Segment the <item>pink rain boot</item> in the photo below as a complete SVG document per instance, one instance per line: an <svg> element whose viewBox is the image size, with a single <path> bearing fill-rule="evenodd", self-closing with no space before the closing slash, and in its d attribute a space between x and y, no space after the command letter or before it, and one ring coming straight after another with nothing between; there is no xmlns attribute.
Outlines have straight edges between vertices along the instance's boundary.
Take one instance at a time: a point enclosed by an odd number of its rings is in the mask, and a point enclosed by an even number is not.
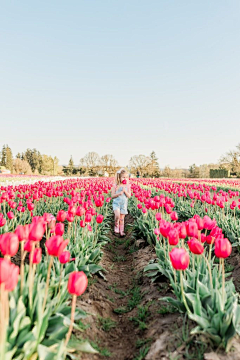
<svg viewBox="0 0 240 360"><path fill-rule="evenodd" d="M119 234L119 224L116 224L115 222L114 232L118 234Z"/></svg>
<svg viewBox="0 0 240 360"><path fill-rule="evenodd" d="M124 223L123 221L121 225L120 223L120 234L121 236L125 236L126 234L124 232Z"/></svg>

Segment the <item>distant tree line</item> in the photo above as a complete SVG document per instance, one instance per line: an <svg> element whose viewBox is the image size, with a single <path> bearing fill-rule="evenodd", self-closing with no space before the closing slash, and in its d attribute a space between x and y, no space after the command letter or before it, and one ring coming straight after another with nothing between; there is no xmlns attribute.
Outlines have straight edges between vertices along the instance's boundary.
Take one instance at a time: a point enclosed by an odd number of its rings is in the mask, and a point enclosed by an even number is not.
<svg viewBox="0 0 240 360"><path fill-rule="evenodd" d="M88 152L84 157L80 159L78 166L75 166L71 155L68 165L63 166L63 172L67 175L99 176L114 176L119 167L118 161L111 154L107 154L102 156L95 152ZM125 167L134 177L138 172L141 177L161 177L161 172L159 166L158 160L154 151L148 156L142 155L136 155L130 158L129 165Z"/></svg>
<svg viewBox="0 0 240 360"><path fill-rule="evenodd" d="M14 157L11 148L7 145L3 145L0 155L0 169L3 168L10 170L13 174L28 174L57 175L65 174L65 175L88 176L113 176L119 168L118 162L111 153L101 156L95 152L88 152L85 156L81 158L78 165L74 164L73 158L71 155L68 165L60 166L58 158L50 156L45 154L41 154L37 149L26 149L26 151L19 153ZM240 142L234 150L228 152L220 158L218 164L205 164L198 166L194 163L187 169L171 169L168 165L161 169L155 151L152 151L149 156L141 154L132 156L129 161L128 166L125 167L134 177L138 174L142 177L192 178L209 178L211 173L215 177L217 173L222 174L228 174L233 177L240 177Z"/></svg>
<svg viewBox="0 0 240 360"><path fill-rule="evenodd" d="M55 157L50 156L45 154L41 154L38 150L34 149L28 149L24 152L18 153L14 159L11 148L7 145L3 145L2 149L0 153L0 166L5 169L10 170L11 173L16 174L25 174L29 175L33 174L52 175L57 175L62 172L62 168L59 164L59 160Z"/></svg>

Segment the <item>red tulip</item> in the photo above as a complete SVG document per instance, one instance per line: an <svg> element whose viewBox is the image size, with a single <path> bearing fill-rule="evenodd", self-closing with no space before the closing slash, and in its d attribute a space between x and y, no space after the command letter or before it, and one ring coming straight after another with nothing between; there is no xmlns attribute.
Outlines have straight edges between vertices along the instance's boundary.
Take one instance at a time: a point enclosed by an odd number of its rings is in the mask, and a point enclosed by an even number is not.
<svg viewBox="0 0 240 360"><path fill-rule="evenodd" d="M51 237L47 240L45 245L46 245L48 253L51 256L58 257L63 251L68 244L70 239L64 240L62 236L56 235Z"/></svg>
<svg viewBox="0 0 240 360"><path fill-rule="evenodd" d="M211 219L209 216L205 215L203 219L203 224L205 229L210 230L215 226L216 226L216 221Z"/></svg>
<svg viewBox="0 0 240 360"><path fill-rule="evenodd" d="M190 260L188 252L185 249L181 248L174 248L169 254L172 265L175 270L185 270L189 265Z"/></svg>
<svg viewBox="0 0 240 360"><path fill-rule="evenodd" d="M62 223L57 223L55 227L55 234L58 235L62 236L64 233L64 224Z"/></svg>
<svg viewBox="0 0 240 360"><path fill-rule="evenodd" d="M28 239L29 233L29 227L28 225L22 226L24 225L18 225L15 230L15 234L17 235L20 242Z"/></svg>
<svg viewBox="0 0 240 360"><path fill-rule="evenodd" d="M62 252L59 256L59 260L61 264L64 264L70 261L70 253L69 251L66 251Z"/></svg>
<svg viewBox="0 0 240 360"><path fill-rule="evenodd" d="M163 218L162 217L161 213L156 213L155 217L157 221L159 221Z"/></svg>
<svg viewBox="0 0 240 360"><path fill-rule="evenodd" d="M171 229L171 224L164 220L163 219L160 223L160 233L161 233L163 237L167 238L169 234L169 232Z"/></svg>
<svg viewBox="0 0 240 360"><path fill-rule="evenodd" d="M90 215L89 213L85 215L85 221L86 223L90 223L92 219L91 213Z"/></svg>
<svg viewBox="0 0 240 360"><path fill-rule="evenodd" d="M57 215L57 221L60 222L64 222L66 218L67 215L65 211L64 210L60 210Z"/></svg>
<svg viewBox="0 0 240 360"><path fill-rule="evenodd" d="M12 211L8 211L10 212L7 212L7 216L9 220L15 219L13 218L15 217L13 212Z"/></svg>
<svg viewBox="0 0 240 360"><path fill-rule="evenodd" d="M6 233L0 236L0 250L4 256L11 256L9 257L15 256L18 251L19 247L19 242L18 237L16 234L12 233Z"/></svg>
<svg viewBox="0 0 240 360"><path fill-rule="evenodd" d="M18 282L19 272L19 267L10 262L8 259L0 259L0 283L4 283L5 286L5 290L9 292L14 290Z"/></svg>
<svg viewBox="0 0 240 360"><path fill-rule="evenodd" d="M11 263L8 259L0 258L0 284L5 283L9 277L10 273L10 268L9 268Z"/></svg>
<svg viewBox="0 0 240 360"><path fill-rule="evenodd" d="M80 223L80 227L84 228L86 225L84 220L81 220Z"/></svg>
<svg viewBox="0 0 240 360"><path fill-rule="evenodd" d="M83 294L84 293L86 289L88 284L88 280L86 274L82 271L79 272L75 271L71 273L68 280L68 292L73 295L79 296Z"/></svg>
<svg viewBox="0 0 240 360"><path fill-rule="evenodd" d="M196 237L197 239L198 235L198 227L196 222L194 221L189 221L186 225L187 232L188 236L192 237Z"/></svg>
<svg viewBox="0 0 240 360"><path fill-rule="evenodd" d="M187 243L191 252L198 255L202 254L204 252L204 248L201 242L200 242L195 238L191 238Z"/></svg>
<svg viewBox="0 0 240 360"><path fill-rule="evenodd" d="M230 242L227 238L217 238L215 242L215 255L219 258L226 258L231 255L232 250L232 246Z"/></svg>
<svg viewBox="0 0 240 360"><path fill-rule="evenodd" d="M194 218L197 224L198 228L198 230L202 230L204 228L204 224L203 220L199 215L195 215Z"/></svg>
<svg viewBox="0 0 240 360"><path fill-rule="evenodd" d="M24 246L24 251L31 252L33 247L33 241L29 240L27 240Z"/></svg>
<svg viewBox="0 0 240 360"><path fill-rule="evenodd" d="M177 245L179 241L179 237L178 230L173 228L173 229L170 230L168 234L168 237L169 243L172 247L173 246Z"/></svg>
<svg viewBox="0 0 240 360"><path fill-rule="evenodd" d="M71 213L67 213L66 221L67 220L69 222L73 222L74 220L74 215Z"/></svg>
<svg viewBox="0 0 240 360"><path fill-rule="evenodd" d="M96 222L99 224L103 222L104 216L100 214L96 217Z"/></svg>
<svg viewBox="0 0 240 360"><path fill-rule="evenodd" d="M180 227L179 228L179 238L184 239L187 237L187 232L186 227L184 223L181 223Z"/></svg>
<svg viewBox="0 0 240 360"><path fill-rule="evenodd" d="M209 235L207 236L206 237L206 241L208 245L209 243L209 245L214 243L215 239L215 238L210 235Z"/></svg>
<svg viewBox="0 0 240 360"><path fill-rule="evenodd" d="M41 262L42 254L42 250L41 248L37 248L34 250L33 257L33 264L39 264Z"/></svg>
<svg viewBox="0 0 240 360"><path fill-rule="evenodd" d="M206 242L206 238L205 234L201 233L201 242L204 243Z"/></svg>
<svg viewBox="0 0 240 360"><path fill-rule="evenodd" d="M34 208L34 204L32 203L28 203L28 205L27 206L29 211L32 211Z"/></svg>
<svg viewBox="0 0 240 360"><path fill-rule="evenodd" d="M0 218L0 227L3 227L6 223L6 219L4 218Z"/></svg>
<svg viewBox="0 0 240 360"><path fill-rule="evenodd" d="M78 206L77 208L76 215L81 217L81 216L85 214L85 209L82 207Z"/></svg>
<svg viewBox="0 0 240 360"><path fill-rule="evenodd" d="M173 211L170 216L172 221L177 221L178 219L178 217L177 212Z"/></svg>
<svg viewBox="0 0 240 360"><path fill-rule="evenodd" d="M142 204L138 203L140 204L137 204L138 209L142 209ZM239 206L240 206L240 205L239 204Z"/></svg>
<svg viewBox="0 0 240 360"><path fill-rule="evenodd" d="M45 230L45 225L40 219L38 222L34 222L31 227L30 230L29 236L29 240L36 241L40 241L42 238L44 234Z"/></svg>

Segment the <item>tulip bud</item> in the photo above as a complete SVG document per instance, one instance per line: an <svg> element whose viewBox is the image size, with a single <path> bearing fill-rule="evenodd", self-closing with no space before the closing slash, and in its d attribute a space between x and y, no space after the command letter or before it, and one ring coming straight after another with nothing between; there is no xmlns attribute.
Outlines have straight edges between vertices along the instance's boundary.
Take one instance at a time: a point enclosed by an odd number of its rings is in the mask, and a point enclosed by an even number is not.
<svg viewBox="0 0 240 360"><path fill-rule="evenodd" d="M11 211L10 210L7 214L8 219L11 220L15 218L13 217L15 217L13 212Z"/></svg>
<svg viewBox="0 0 240 360"><path fill-rule="evenodd" d="M51 237L46 241L46 244L45 244L49 255L51 256L58 257L63 251L68 244L70 239L64 240L62 236L56 235Z"/></svg>
<svg viewBox="0 0 240 360"><path fill-rule="evenodd" d="M176 211L172 212L170 216L172 221L177 221L178 220L178 216L176 212L174 212Z"/></svg>
<svg viewBox="0 0 240 360"><path fill-rule="evenodd" d="M215 242L215 255L219 258L226 258L231 255L232 250L232 246L230 242L227 238L217 238Z"/></svg>
<svg viewBox="0 0 240 360"><path fill-rule="evenodd" d="M201 242L200 242L195 238L191 238L187 243L191 252L198 255L202 254L204 252L204 248Z"/></svg>
<svg viewBox="0 0 240 360"><path fill-rule="evenodd" d="M40 241L42 238L44 234L45 230L45 226L42 221L38 221L38 222L32 224L29 235L29 240L36 241Z"/></svg>
<svg viewBox="0 0 240 360"><path fill-rule="evenodd" d="M57 223L55 227L55 234L58 235L62 236L64 233L64 224L62 223Z"/></svg>
<svg viewBox="0 0 240 360"><path fill-rule="evenodd" d="M59 256L59 260L61 264L64 264L70 261L70 253L69 251L66 251L62 252Z"/></svg>
<svg viewBox="0 0 240 360"><path fill-rule="evenodd" d="M173 246L177 245L179 240L179 237L177 229L171 229L168 234L168 237L169 243L172 247Z"/></svg>
<svg viewBox="0 0 240 360"><path fill-rule="evenodd" d="M60 222L64 222L66 218L66 216L67 216L65 211L64 210L60 210L57 215L57 221Z"/></svg>
<svg viewBox="0 0 240 360"><path fill-rule="evenodd" d="M104 216L100 214L96 217L96 222L99 224L103 222Z"/></svg>
<svg viewBox="0 0 240 360"><path fill-rule="evenodd" d="M79 272L75 271L70 274L68 282L68 292L72 295L80 296L81 295L85 292L86 289L88 284L88 280L86 274L82 271Z"/></svg>
<svg viewBox="0 0 240 360"><path fill-rule="evenodd" d="M18 225L15 230L15 234L17 235L20 242L24 240L27 240L29 235L29 227L28 225L22 226L24 225Z"/></svg>
<svg viewBox="0 0 240 360"><path fill-rule="evenodd" d="M6 233L0 236L0 250L4 256L11 256L9 257L15 256L18 251L19 247L19 242L18 237L16 234L12 233Z"/></svg>
<svg viewBox="0 0 240 360"><path fill-rule="evenodd" d="M5 287L5 290L9 292L14 290L18 282L19 272L19 267L11 263L8 259L4 259L0 258L0 284L4 283Z"/></svg>
<svg viewBox="0 0 240 360"><path fill-rule="evenodd" d="M174 248L169 254L172 265L175 270L185 270L189 265L190 260L188 252L184 249L182 248Z"/></svg>
<svg viewBox="0 0 240 360"><path fill-rule="evenodd" d="M41 262L42 254L42 250L41 248L37 248L34 250L33 257L33 264L39 264Z"/></svg>

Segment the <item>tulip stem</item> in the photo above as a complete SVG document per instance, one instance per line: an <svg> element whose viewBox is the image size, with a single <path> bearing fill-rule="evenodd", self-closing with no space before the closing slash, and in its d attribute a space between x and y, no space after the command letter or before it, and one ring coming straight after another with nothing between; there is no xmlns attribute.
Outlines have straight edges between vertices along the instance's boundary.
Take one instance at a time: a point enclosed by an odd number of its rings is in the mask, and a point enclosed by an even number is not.
<svg viewBox="0 0 240 360"><path fill-rule="evenodd" d="M53 257L51 255L50 258L48 269L46 283L45 294L43 303L42 312L44 312L46 304L48 292L49 285L50 275L52 265L53 261Z"/></svg>
<svg viewBox="0 0 240 360"><path fill-rule="evenodd" d="M30 308L32 308L32 291L33 293L32 285L34 280L33 269L33 256L35 249L35 242L33 242L32 248L30 254L30 258L29 275L29 285L28 283L29 289L29 298Z"/></svg>
<svg viewBox="0 0 240 360"><path fill-rule="evenodd" d="M211 286L212 291L213 290L213 286L212 277L211 268L208 260L203 253L203 257L207 265L209 273L210 282Z"/></svg>
<svg viewBox="0 0 240 360"><path fill-rule="evenodd" d="M23 291L24 279L24 262L25 258L24 253L24 241L21 241L21 259L20 274L21 282L20 291L21 295Z"/></svg>
<svg viewBox="0 0 240 360"><path fill-rule="evenodd" d="M212 244L213 246L212 240L211 243L209 247L208 261L210 262L211 260Z"/></svg>
<svg viewBox="0 0 240 360"><path fill-rule="evenodd" d="M183 279L182 270L180 270L180 281L182 294L183 302L188 313L192 313L191 312L188 306L185 296L183 285Z"/></svg>
<svg viewBox="0 0 240 360"><path fill-rule="evenodd" d="M71 314L71 321L68 332L66 336L65 345L67 348L67 345L70 339L73 328L74 319L75 313L76 304L77 296L75 295L73 295L72 303Z"/></svg>
<svg viewBox="0 0 240 360"><path fill-rule="evenodd" d="M60 287L62 278L63 264L61 264L60 271L59 283L58 292L58 299L59 301L60 293Z"/></svg>
<svg viewBox="0 0 240 360"><path fill-rule="evenodd" d="M6 306L8 306L8 298L6 298L8 295L7 291L5 291L5 284L3 283L1 283L0 288L0 305L1 303L0 314L1 314L0 321L0 359L3 360L5 359L6 341L6 334L8 323L9 310L8 308L6 312Z"/></svg>
<svg viewBox="0 0 240 360"><path fill-rule="evenodd" d="M225 273L224 262L224 258L220 259L222 260L222 288L223 286L222 293L223 308L224 310L225 295Z"/></svg>

